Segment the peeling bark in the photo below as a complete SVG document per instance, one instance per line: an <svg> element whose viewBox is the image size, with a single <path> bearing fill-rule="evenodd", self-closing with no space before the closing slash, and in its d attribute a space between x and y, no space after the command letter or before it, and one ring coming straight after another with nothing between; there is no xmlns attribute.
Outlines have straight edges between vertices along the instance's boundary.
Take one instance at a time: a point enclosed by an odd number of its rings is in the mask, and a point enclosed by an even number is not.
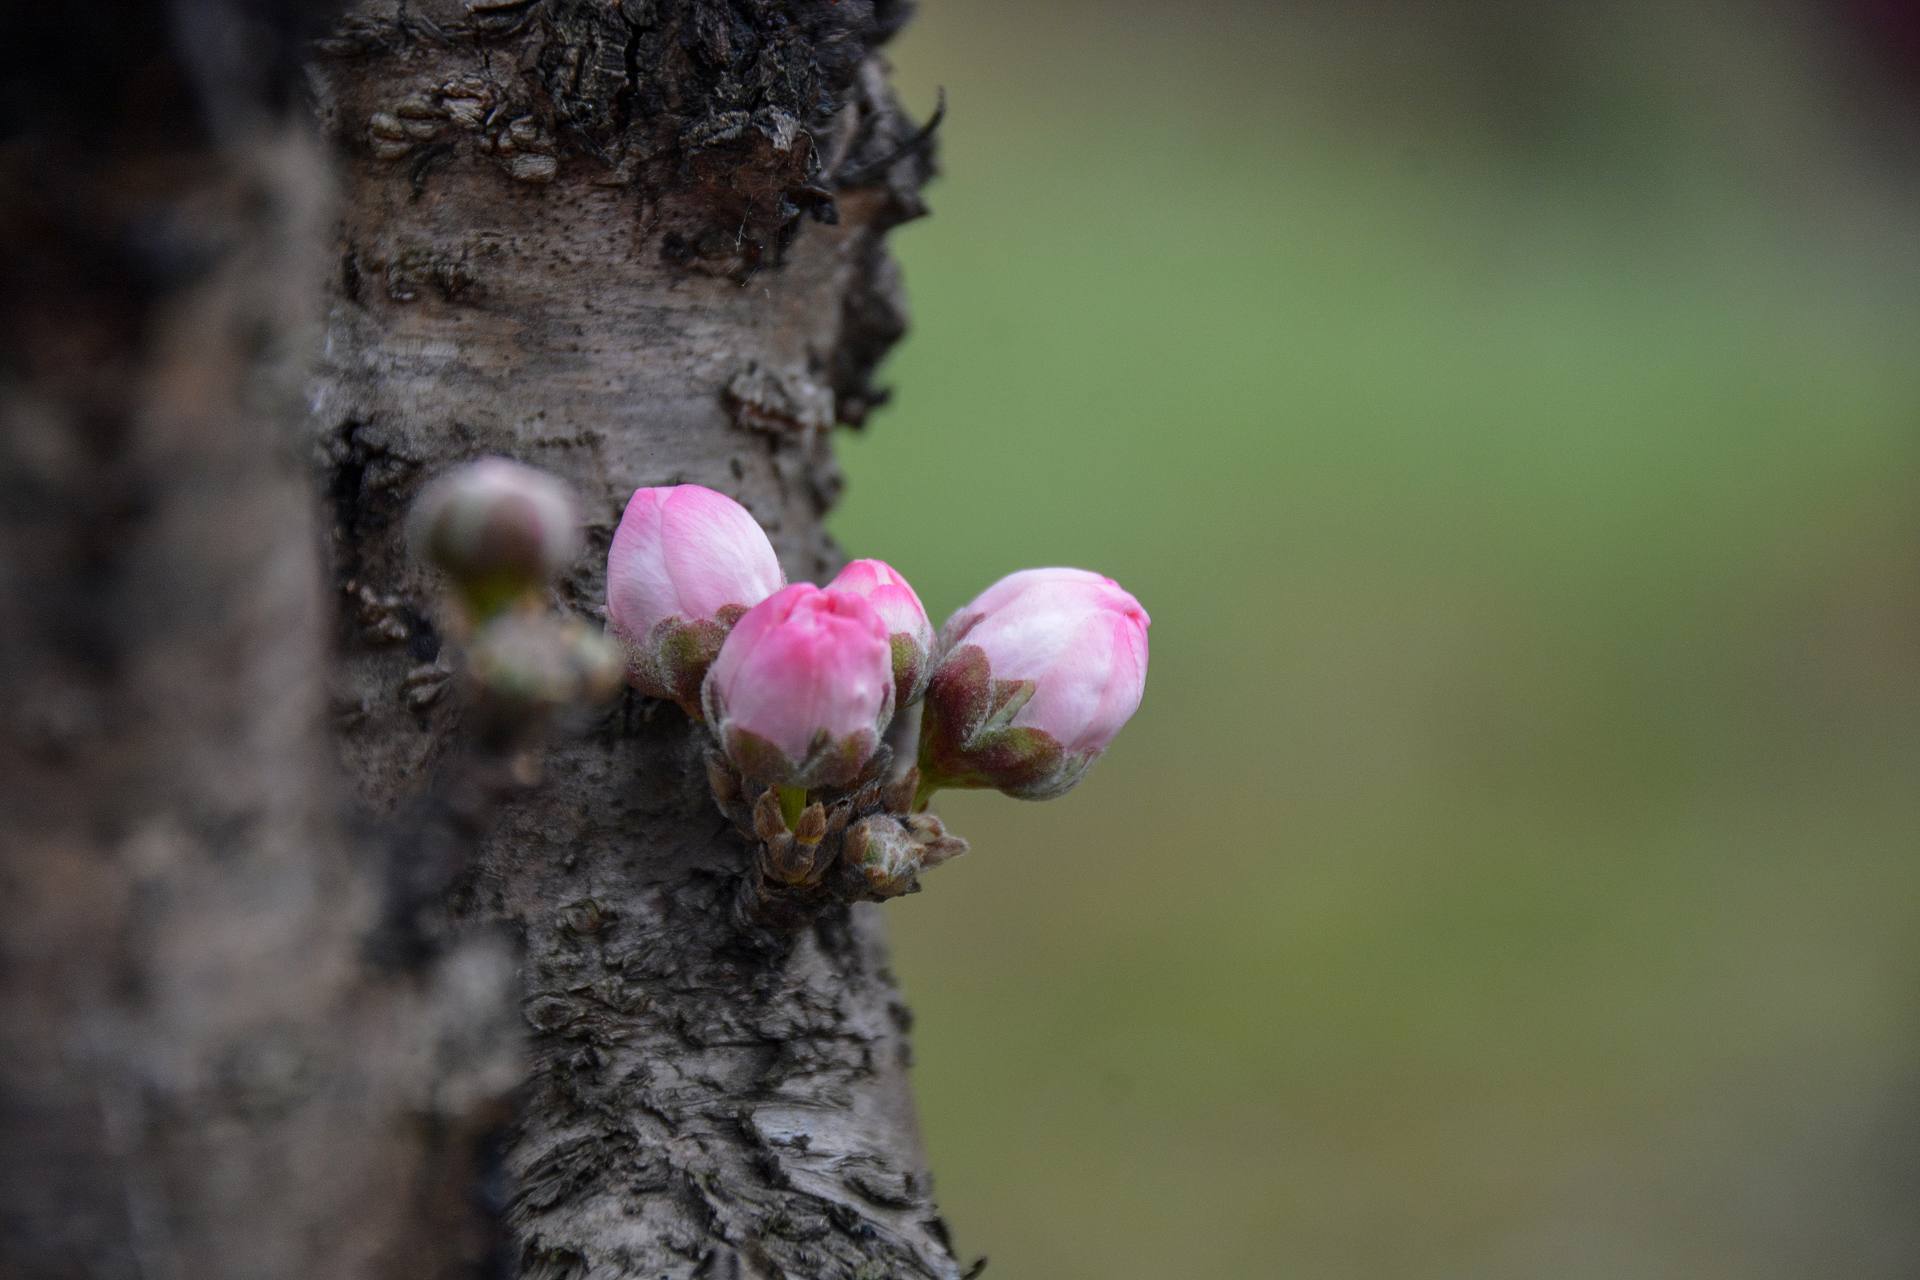
<svg viewBox="0 0 1920 1280"><path fill-rule="evenodd" d="M830 907L775 954L744 939L733 917L750 851L713 807L698 732L672 707L633 699L551 745L537 786L507 782L464 733L428 576L404 554L401 516L427 478L475 454L502 452L561 475L583 499L590 550L555 592L555 606L597 616L605 551L626 496L639 485L697 481L736 495L765 524L791 576L819 578L842 559L821 524L840 487L828 436L882 402L872 371L906 322L884 232L920 212L930 140L893 102L878 48L906 17L896 2L744 0L373 0L324 23L308 69L323 151L292 91L305 12L207 3L102 17L22 14L0 36L42 62L9 82L0 320L19 340L0 367L0 681L8 907L0 939L0 1275L955 1277L960 1273L932 1202L906 1084L908 1015L889 973L877 906Z"/></svg>

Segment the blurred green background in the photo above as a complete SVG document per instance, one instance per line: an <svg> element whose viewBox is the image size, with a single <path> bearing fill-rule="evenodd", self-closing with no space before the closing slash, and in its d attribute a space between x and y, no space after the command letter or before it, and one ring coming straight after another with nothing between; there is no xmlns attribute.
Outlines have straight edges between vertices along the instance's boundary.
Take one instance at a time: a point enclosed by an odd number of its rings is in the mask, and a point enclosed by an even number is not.
<svg viewBox="0 0 1920 1280"><path fill-rule="evenodd" d="M896 234L916 320L887 374L897 402L841 450L852 483L834 528L853 553L884 555L914 580L937 620L1000 574L1036 563L1096 567L1132 588L1153 615L1151 680L1140 715L1082 787L1048 805L949 793L939 807L975 848L888 912L917 1023L917 1082L941 1200L963 1249L1009 1280L1300 1277L1883 1277L1920 1275L1920 110L1863 10L1784 4L1141 4L928 0L894 52L902 94L923 115L943 85L951 103L932 218Z"/></svg>

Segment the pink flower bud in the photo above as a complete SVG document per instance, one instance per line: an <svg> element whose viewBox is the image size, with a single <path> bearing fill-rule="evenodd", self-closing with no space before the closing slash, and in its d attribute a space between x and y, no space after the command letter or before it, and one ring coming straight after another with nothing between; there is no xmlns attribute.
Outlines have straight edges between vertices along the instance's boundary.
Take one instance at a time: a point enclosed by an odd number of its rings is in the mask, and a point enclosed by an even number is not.
<svg viewBox="0 0 1920 1280"><path fill-rule="evenodd" d="M828 584L828 588L853 592L866 598L881 618L889 633L897 708L904 708L921 698L931 672L931 659L935 642L934 630L922 603L909 583L887 563L874 559L853 560Z"/></svg>
<svg viewBox="0 0 1920 1280"><path fill-rule="evenodd" d="M705 681L705 715L728 757L744 776L767 785L806 788L844 785L854 780L876 751L894 708L894 690L887 627L868 600L854 593L798 583L781 590L746 613L727 638Z"/></svg>
<svg viewBox="0 0 1920 1280"><path fill-rule="evenodd" d="M417 499L410 514L409 533L416 552L449 574L472 613L487 618L523 595L539 590L571 564L580 549L579 522L570 494L562 482L546 473L500 457L487 457L455 468L436 478Z"/></svg>
<svg viewBox="0 0 1920 1280"><path fill-rule="evenodd" d="M1001 580L951 617L941 635L941 658L928 687L919 753L927 791L941 786L993 787L1020 798L1043 799L1060 795L1076 784L1136 710L1142 698L1147 666L1149 617L1134 598L1109 578L1075 568L1022 570Z"/></svg>
<svg viewBox="0 0 1920 1280"><path fill-rule="evenodd" d="M610 628L627 652L629 682L644 694L676 700L694 718L700 717L700 685L734 622L784 584L784 575L765 533L740 503L711 489L690 485L638 489L632 496L612 540L607 567L607 603Z"/></svg>

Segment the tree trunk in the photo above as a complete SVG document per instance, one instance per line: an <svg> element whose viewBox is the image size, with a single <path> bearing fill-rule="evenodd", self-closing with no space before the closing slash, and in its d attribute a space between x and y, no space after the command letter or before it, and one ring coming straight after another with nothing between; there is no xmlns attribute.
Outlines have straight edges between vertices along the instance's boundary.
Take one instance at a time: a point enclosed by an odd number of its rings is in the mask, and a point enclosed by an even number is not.
<svg viewBox="0 0 1920 1280"><path fill-rule="evenodd" d="M405 555L402 515L429 477L480 453L505 453L566 478L587 513L589 551L557 589L555 606L597 616L611 528L634 487L692 480L736 495L766 526L792 577L819 577L840 561L820 522L839 486L827 436L878 404L870 374L905 322L882 235L918 211L929 141L893 103L877 48L904 19L903 6L862 0L436 0L369 2L334 22L309 66L327 156L284 100L297 27L199 6L98 31L29 32L45 107L3 151L13 252L0 286L8 330L27 339L0 381L6 733L0 787L9 821L0 1076L0 1275L958 1276L932 1201L905 1080L907 1014L889 975L877 906L835 907L771 951L741 935L731 908L749 857L708 796L701 735L674 707L634 699L548 746L538 784L502 785L471 752L431 577ZM317 530L302 485L326 498Z"/></svg>

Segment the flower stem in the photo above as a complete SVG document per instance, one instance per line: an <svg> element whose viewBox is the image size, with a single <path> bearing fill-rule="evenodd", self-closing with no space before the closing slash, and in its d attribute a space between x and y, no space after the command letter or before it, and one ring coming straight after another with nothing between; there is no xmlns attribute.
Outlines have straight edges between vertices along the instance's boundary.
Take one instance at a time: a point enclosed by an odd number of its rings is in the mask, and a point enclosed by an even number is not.
<svg viewBox="0 0 1920 1280"><path fill-rule="evenodd" d="M780 801L782 815L790 831L796 826L807 804L807 790L801 787L781 786L777 788Z"/></svg>

